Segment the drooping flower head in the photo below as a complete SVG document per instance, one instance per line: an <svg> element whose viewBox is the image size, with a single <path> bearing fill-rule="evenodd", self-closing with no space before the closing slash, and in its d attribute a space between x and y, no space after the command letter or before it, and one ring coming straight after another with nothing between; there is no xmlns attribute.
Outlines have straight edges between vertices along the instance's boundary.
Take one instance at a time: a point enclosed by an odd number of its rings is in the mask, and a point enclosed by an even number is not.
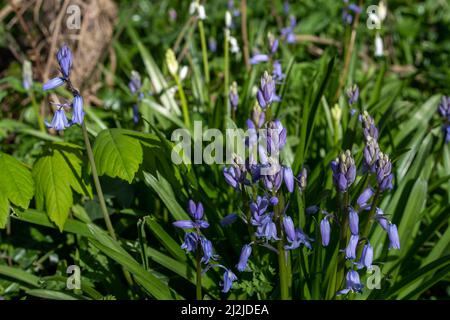
<svg viewBox="0 0 450 320"><path fill-rule="evenodd" d="M342 12L342 18L344 22L345 23L350 25L353 21L354 15L358 13L361 13L361 9L358 5L351 3L349 3L349 0L343 0L344 4L344 6Z"/></svg>
<svg viewBox="0 0 450 320"><path fill-rule="evenodd" d="M390 249L400 249L400 242L399 235L397 230L397 226L394 224L389 224L387 230L388 235L390 243L389 248Z"/></svg>
<svg viewBox="0 0 450 320"><path fill-rule="evenodd" d="M65 114L65 112L63 108L62 107L55 111L55 112L52 120L50 124L46 121L45 123L48 128L52 128L56 130L57 131L61 131L71 126Z"/></svg>
<svg viewBox="0 0 450 320"><path fill-rule="evenodd" d="M237 263L236 268L239 270L237 271L243 272L247 267L248 260L251 254L252 250L251 244L245 244L242 249L241 252L238 264Z"/></svg>
<svg viewBox="0 0 450 320"><path fill-rule="evenodd" d="M320 225L320 230L321 234L322 244L324 247L328 246L330 239L331 230L329 220L328 222L328 217L325 217L321 220Z"/></svg>
<svg viewBox="0 0 450 320"><path fill-rule="evenodd" d="M373 255L373 248L370 244L369 241L363 248L360 259L356 264L358 269L365 268L363 267L370 268L372 267Z"/></svg>
<svg viewBox="0 0 450 320"><path fill-rule="evenodd" d="M355 235L351 234L349 242L345 250L345 258L349 260L353 260L356 259L356 250L358 243L359 239L359 235Z"/></svg>
<svg viewBox="0 0 450 320"><path fill-rule="evenodd" d="M335 185L339 192L346 192L351 185L352 185L355 180L356 176L356 168L355 163L350 151L347 150L340 155L336 160L332 161L331 166L333 174L333 181Z"/></svg>
<svg viewBox="0 0 450 320"><path fill-rule="evenodd" d="M289 244L284 246L285 250L292 250L298 248L303 243L307 248L312 249L312 244L309 242L313 240L307 236L300 228L295 228L292 218L286 215L283 218L283 227L286 234L286 238Z"/></svg>
<svg viewBox="0 0 450 320"><path fill-rule="evenodd" d="M72 103L73 113L71 121L71 124L77 124L82 125L84 120L84 117L85 113L83 109L83 98L79 95L75 95L75 96Z"/></svg>
<svg viewBox="0 0 450 320"><path fill-rule="evenodd" d="M364 286L361 284L359 275L357 271L353 270L349 270L347 273L346 278L346 288L338 292L337 291L337 295L347 294L349 292L361 292Z"/></svg>
<svg viewBox="0 0 450 320"><path fill-rule="evenodd" d="M359 233L359 217L357 212L351 207L349 207L349 227L352 235L358 235Z"/></svg>
<svg viewBox="0 0 450 320"><path fill-rule="evenodd" d="M374 191L372 187L368 186L361 194L358 198L357 201L357 203L360 209L365 210L369 210L371 209L371 205L369 204L369 200L371 199L374 194Z"/></svg>

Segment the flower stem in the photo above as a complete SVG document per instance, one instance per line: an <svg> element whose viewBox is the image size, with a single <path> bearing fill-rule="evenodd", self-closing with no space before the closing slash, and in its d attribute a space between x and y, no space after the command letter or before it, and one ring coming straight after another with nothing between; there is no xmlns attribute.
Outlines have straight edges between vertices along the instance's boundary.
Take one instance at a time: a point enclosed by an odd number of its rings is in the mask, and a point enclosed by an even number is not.
<svg viewBox="0 0 450 320"><path fill-rule="evenodd" d="M285 252L283 242L281 239L279 242L278 240L278 260L279 268L280 286L281 300L288 300L289 298L289 283L288 278L287 261L285 256Z"/></svg>
<svg viewBox="0 0 450 320"><path fill-rule="evenodd" d="M204 29L203 21L199 19L198 24L200 34L201 46L202 50L202 54L204 69L205 79L206 83L210 83L209 69L207 53L206 41Z"/></svg>
<svg viewBox="0 0 450 320"><path fill-rule="evenodd" d="M229 96L229 30L227 29L225 30L226 34L225 36L224 51L224 101L226 101L226 107L225 111L227 115L228 114L230 108L228 94Z"/></svg>
<svg viewBox="0 0 450 320"><path fill-rule="evenodd" d="M109 233L114 240L117 240L116 235L109 216L106 205L103 193L99 179L94 158L92 149L87 130L86 125L83 121L82 130L85 144L88 157L91 167L92 174L100 205L101 209L105 222L107 228Z"/></svg>
<svg viewBox="0 0 450 320"><path fill-rule="evenodd" d="M182 86L181 82L178 75L174 75L174 78L177 85L182 107L183 116L184 118L184 122L187 128L191 127L190 126L190 119L187 102L183 87Z"/></svg>
<svg viewBox="0 0 450 320"><path fill-rule="evenodd" d="M202 300L202 282L201 275L202 277L201 261L201 257L200 246L198 245L196 252L196 267L197 271L196 276L196 296L197 300Z"/></svg>
<svg viewBox="0 0 450 320"><path fill-rule="evenodd" d="M341 211L341 223L340 238L338 244L338 250L343 246L345 246L347 241L347 233L348 217L349 195L347 191L343 195L343 201ZM345 258L343 254L341 254L338 259L338 263L336 279L336 288L340 288L342 281L343 283L345 272Z"/></svg>

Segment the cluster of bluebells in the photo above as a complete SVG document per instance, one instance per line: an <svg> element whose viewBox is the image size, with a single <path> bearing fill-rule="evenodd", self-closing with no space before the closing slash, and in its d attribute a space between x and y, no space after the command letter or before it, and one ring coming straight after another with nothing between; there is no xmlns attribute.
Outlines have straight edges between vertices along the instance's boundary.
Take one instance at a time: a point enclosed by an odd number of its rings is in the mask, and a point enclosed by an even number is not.
<svg viewBox="0 0 450 320"><path fill-rule="evenodd" d="M214 254L212 243L200 231L209 227L209 223L204 218L204 208L200 201L197 205L193 200L189 200L188 205L188 211L193 220L180 220L173 222L174 226L182 229L193 230L185 232L184 241L181 248L186 250L187 253L192 252L197 252L201 249L202 256L200 261L208 266L204 269L204 273L212 267L219 267L225 270L223 278L222 288L222 292L226 293L231 289L233 281L237 280L237 278L231 270L219 264L214 264L210 262L218 259L218 255Z"/></svg>
<svg viewBox="0 0 450 320"><path fill-rule="evenodd" d="M439 112L444 122L443 129L445 137L445 141L446 143L450 142L450 97L446 96L443 96L441 101L439 105Z"/></svg>
<svg viewBox="0 0 450 320"><path fill-rule="evenodd" d="M70 79L70 75L72 68L72 53L69 47L64 44L57 53L56 57L59 65L61 75L50 80L43 85L43 90L46 91L54 89L63 85L66 85L73 95L73 99L71 103L57 104L58 108L55 112L51 123L46 123L46 127L55 129L57 131L61 131L75 124L82 124L84 120L83 99L77 90L73 87ZM70 107L72 110L72 117L70 121L67 118L63 107Z"/></svg>
<svg viewBox="0 0 450 320"><path fill-rule="evenodd" d="M257 53L252 56L250 60L250 64L254 65L265 62L269 62L272 67L272 72L271 77L274 81L279 82L285 78L285 74L283 74L281 64L279 60L275 59L275 56L278 50L279 46L279 41L272 33L268 33L268 53Z"/></svg>
<svg viewBox="0 0 450 320"><path fill-rule="evenodd" d="M373 259L373 248L367 239L365 245L362 249L360 258L357 262L357 248L360 243L359 215L364 211L368 211L375 216L368 219L374 219L387 233L390 242L389 249L400 249L400 243L396 224L389 222L381 209L377 207L372 208L375 199L385 191L392 188L392 164L388 155L382 153L379 147L378 142L379 133L373 118L365 111L358 117L362 124L365 143L363 154L363 174L374 175L376 183L376 187L368 186L357 199L356 203L354 207L349 204L344 210L347 215L348 225L350 233L350 238L344 251L345 257L348 260L358 269L367 268L371 268ZM333 182L338 193L347 193L349 189L356 180L357 169L351 153L348 149L340 155L336 160L332 161L331 166L333 177ZM363 287L360 282L358 272L351 268L346 275L346 288L338 292L338 294L345 294L349 292L360 292ZM320 227L322 242L322 246L328 246L330 241L331 227L330 222L333 218L339 220L336 216L327 213L320 223ZM350 105L354 104L358 99L359 91L357 86L353 86L347 93Z"/></svg>
<svg viewBox="0 0 450 320"><path fill-rule="evenodd" d="M237 191L244 193L248 190L263 190L261 195L253 194L249 206L249 215L242 217L246 224L254 227L254 241L243 246L239 260L236 267L241 272L246 270L252 251L252 246L259 245L275 250L271 243L281 241L284 245L284 252L295 249L303 245L311 250L313 240L300 229L295 227L292 218L285 213L288 206L282 208L279 199L283 192L293 193L296 183L301 193L305 191L307 184L307 171L303 168L296 177L289 166L279 163L279 154L286 144L287 130L279 119L267 119L266 112L277 98L275 91L275 83L272 77L266 71L261 78L261 84L258 89L257 96L258 105L254 107L251 117L247 120L248 134L245 142L248 151L248 155L245 160L236 156L233 164L223 169L225 181ZM237 214L230 214L223 219L221 224L225 226L237 221ZM230 91L230 102L233 95Z"/></svg>

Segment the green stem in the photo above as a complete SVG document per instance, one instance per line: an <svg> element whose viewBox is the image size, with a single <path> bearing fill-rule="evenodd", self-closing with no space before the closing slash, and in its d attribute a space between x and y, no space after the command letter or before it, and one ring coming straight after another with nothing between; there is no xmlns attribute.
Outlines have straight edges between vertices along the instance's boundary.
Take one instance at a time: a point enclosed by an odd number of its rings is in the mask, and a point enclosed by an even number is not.
<svg viewBox="0 0 450 320"><path fill-rule="evenodd" d="M282 218L281 213L284 206L284 199L282 193L279 197L280 202L275 208L275 219L278 220L278 233L281 239L277 242L278 256L279 271L280 283L280 288L281 300L290 300L290 265L288 262L287 255L285 254L284 243L284 237L282 223Z"/></svg>
<svg viewBox="0 0 450 320"><path fill-rule="evenodd" d="M196 258L196 267L197 271L196 276L196 296L197 300L202 300L202 282L201 275L202 277L201 260L201 254L200 249L201 248L197 247Z"/></svg>
<svg viewBox="0 0 450 320"><path fill-rule="evenodd" d="M341 219L340 234L340 238L338 244L338 250L343 246L345 246L347 242L347 234L348 216L349 196L347 191L343 195L343 201L341 209ZM345 277L345 258L343 254L340 254L338 261L338 265L336 279L336 288L340 288L341 284Z"/></svg>
<svg viewBox="0 0 450 320"><path fill-rule="evenodd" d="M46 132L46 128L42 117L41 116L39 108L39 106L37 103L33 92L30 89L29 94L32 104L33 108L36 114L37 119L40 131L45 132Z"/></svg>
<svg viewBox="0 0 450 320"><path fill-rule="evenodd" d="M82 127L83 136L85 144L88 157L91 167L92 174L100 205L100 206L105 222L107 228L109 233L114 240L117 240L116 235L109 216L106 205L103 193L99 179L94 158L93 153L88 134L85 122L83 122Z"/></svg>
<svg viewBox="0 0 450 320"><path fill-rule="evenodd" d="M182 107L183 116L184 118L184 122L187 128L191 127L190 126L190 119L187 102L185 94L180 80L178 76L179 75L174 75L174 78L177 85Z"/></svg>
<svg viewBox="0 0 450 320"><path fill-rule="evenodd" d="M226 107L225 111L227 115L230 111L229 99L228 97L229 95L229 38L228 40L229 35L229 31L227 28L226 33L224 47L224 97Z"/></svg>
<svg viewBox="0 0 450 320"><path fill-rule="evenodd" d="M210 83L209 69L207 53L207 50L206 41L203 23L203 21L199 19L198 24L200 34L201 46L202 50L202 54L204 69L205 79L206 83Z"/></svg>

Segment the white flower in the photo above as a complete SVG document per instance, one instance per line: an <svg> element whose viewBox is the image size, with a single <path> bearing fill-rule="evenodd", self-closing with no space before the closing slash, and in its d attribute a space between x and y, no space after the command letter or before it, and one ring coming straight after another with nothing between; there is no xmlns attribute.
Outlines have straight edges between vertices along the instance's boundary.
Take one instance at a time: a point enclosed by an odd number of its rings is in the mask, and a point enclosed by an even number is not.
<svg viewBox="0 0 450 320"><path fill-rule="evenodd" d="M387 7L384 1L380 1L378 5L378 16L381 21L384 21L387 15Z"/></svg>
<svg viewBox="0 0 450 320"><path fill-rule="evenodd" d="M236 54L240 52L239 46L236 38L232 36L229 37L229 43L230 41L231 49L230 47L231 52Z"/></svg>
<svg viewBox="0 0 450 320"><path fill-rule="evenodd" d="M166 51L166 63L168 67L169 73L173 76L175 76L177 74L179 66L174 53L171 48Z"/></svg>
<svg viewBox="0 0 450 320"><path fill-rule="evenodd" d="M188 73L189 68L187 67L189 66L182 66L179 73L180 80L183 81L186 77Z"/></svg>
<svg viewBox="0 0 450 320"><path fill-rule="evenodd" d="M198 18L202 20L205 20L206 19L206 15L204 6L202 5L198 5L197 9L198 13Z"/></svg>
<svg viewBox="0 0 450 320"><path fill-rule="evenodd" d="M382 57L384 55L383 42L383 41L379 34L377 34L375 38L375 54L374 52L375 57Z"/></svg>
<svg viewBox="0 0 450 320"><path fill-rule="evenodd" d="M204 6L199 4L199 2L198 0L190 3L189 10L190 15L194 15L197 11L197 17L202 20L204 20L206 19L206 15Z"/></svg>
<svg viewBox="0 0 450 320"><path fill-rule="evenodd" d="M228 11L226 11L225 16L225 24L226 28L230 28L232 23L232 17L230 12Z"/></svg>

